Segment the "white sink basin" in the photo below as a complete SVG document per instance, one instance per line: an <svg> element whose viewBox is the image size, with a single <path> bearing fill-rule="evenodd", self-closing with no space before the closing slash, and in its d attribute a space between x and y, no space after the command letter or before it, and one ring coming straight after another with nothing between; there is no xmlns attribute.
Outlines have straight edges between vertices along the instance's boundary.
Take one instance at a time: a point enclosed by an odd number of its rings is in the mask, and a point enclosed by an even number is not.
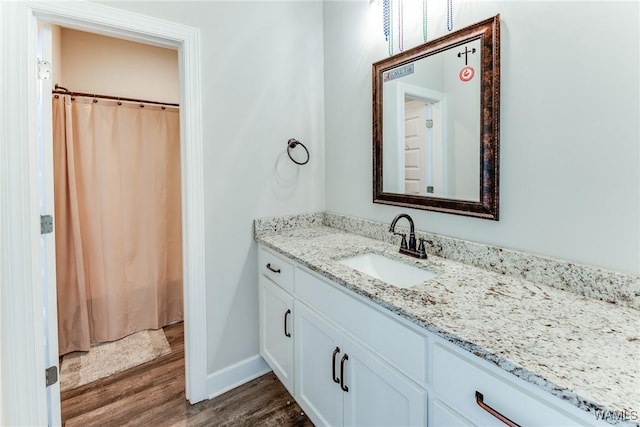
<svg viewBox="0 0 640 427"><path fill-rule="evenodd" d="M360 272L383 281L399 288L406 288L418 285L435 277L435 273L417 268L375 253L366 253L357 256L341 259L338 262Z"/></svg>

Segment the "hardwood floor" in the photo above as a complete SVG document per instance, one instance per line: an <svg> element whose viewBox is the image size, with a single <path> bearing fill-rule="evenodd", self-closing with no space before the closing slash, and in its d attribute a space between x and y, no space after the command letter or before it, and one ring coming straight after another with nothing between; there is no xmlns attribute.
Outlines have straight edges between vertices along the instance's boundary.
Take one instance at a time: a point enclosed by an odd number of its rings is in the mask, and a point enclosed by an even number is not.
<svg viewBox="0 0 640 427"><path fill-rule="evenodd" d="M155 360L112 376L63 393L61 399L63 425L70 427L77 426L265 426L314 426L272 372L211 400L192 405L185 400L184 387L184 339L182 322L165 328L165 334L173 352Z"/></svg>

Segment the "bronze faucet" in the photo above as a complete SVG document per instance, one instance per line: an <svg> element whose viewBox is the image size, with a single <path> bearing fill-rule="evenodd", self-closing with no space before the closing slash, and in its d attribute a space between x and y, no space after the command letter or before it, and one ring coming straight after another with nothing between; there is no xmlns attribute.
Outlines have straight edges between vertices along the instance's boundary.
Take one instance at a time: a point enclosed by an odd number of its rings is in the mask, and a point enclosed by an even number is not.
<svg viewBox="0 0 640 427"><path fill-rule="evenodd" d="M393 220L388 231L396 235L400 235L402 238L399 252L411 256L422 259L426 259L427 257L424 244L424 238L419 238L420 244L416 250L416 241L414 223L411 217L407 213L403 213L396 216ZM406 234L404 233L399 233L395 231L396 223L400 218L405 218L408 220L410 227L410 237L407 245Z"/></svg>

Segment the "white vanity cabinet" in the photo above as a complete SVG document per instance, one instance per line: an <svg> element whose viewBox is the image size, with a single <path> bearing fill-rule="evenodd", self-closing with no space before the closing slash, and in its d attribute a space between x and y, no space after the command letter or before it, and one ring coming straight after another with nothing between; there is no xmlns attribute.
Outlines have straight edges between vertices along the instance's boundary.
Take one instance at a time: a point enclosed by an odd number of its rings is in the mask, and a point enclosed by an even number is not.
<svg viewBox="0 0 640 427"><path fill-rule="evenodd" d="M269 252L261 250L260 259L261 272L259 279L260 354L289 392L294 396L294 359L293 318L294 298L281 284L293 291L293 266L281 258ZM289 271L291 276L282 276L283 271Z"/></svg>
<svg viewBox="0 0 640 427"><path fill-rule="evenodd" d="M335 285L317 277L271 251L261 247L259 251L260 333L260 353L316 426L426 426L426 391L402 372L408 371L424 379L426 369L425 352L425 339L352 297L336 289ZM411 345L416 343L423 349L409 354Z"/></svg>
<svg viewBox="0 0 640 427"><path fill-rule="evenodd" d="M351 339L336 326L302 302L296 301L296 326L297 336L295 356L296 362L296 399L316 426L423 426L426 422L426 392L385 363L372 352L361 347L356 341Z"/></svg>
<svg viewBox="0 0 640 427"><path fill-rule="evenodd" d="M491 363L381 307L376 304L274 252L261 247L259 252L260 266L260 353L316 426L504 426L507 419L520 426L605 426L610 425L577 407L549 394L540 387L520 379Z"/></svg>

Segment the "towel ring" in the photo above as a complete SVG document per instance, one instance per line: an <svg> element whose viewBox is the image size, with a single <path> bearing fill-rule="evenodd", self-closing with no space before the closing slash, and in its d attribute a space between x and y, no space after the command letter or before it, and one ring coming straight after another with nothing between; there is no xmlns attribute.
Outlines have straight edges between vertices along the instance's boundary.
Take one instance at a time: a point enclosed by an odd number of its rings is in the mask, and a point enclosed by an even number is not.
<svg viewBox="0 0 640 427"><path fill-rule="evenodd" d="M293 138L290 138L287 143L287 153L290 159L295 163L299 165L304 165L309 162L310 157L309 152L305 145ZM294 159L291 154L290 150L296 147L298 145L300 145L305 150L307 159L303 162L300 162Z"/></svg>

